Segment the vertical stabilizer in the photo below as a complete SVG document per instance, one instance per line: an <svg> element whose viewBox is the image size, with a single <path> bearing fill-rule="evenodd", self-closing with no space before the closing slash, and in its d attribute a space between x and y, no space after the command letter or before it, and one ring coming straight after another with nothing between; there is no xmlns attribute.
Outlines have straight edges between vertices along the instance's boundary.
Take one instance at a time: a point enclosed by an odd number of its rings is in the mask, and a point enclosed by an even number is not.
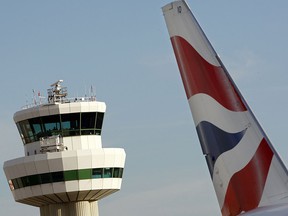
<svg viewBox="0 0 288 216"><path fill-rule="evenodd" d="M285 167L235 85L192 13L185 1L175 1L162 8L176 58L199 138L203 153L206 159L221 210L223 215L235 215L263 206L287 202L288 189L287 184L287 171Z"/></svg>

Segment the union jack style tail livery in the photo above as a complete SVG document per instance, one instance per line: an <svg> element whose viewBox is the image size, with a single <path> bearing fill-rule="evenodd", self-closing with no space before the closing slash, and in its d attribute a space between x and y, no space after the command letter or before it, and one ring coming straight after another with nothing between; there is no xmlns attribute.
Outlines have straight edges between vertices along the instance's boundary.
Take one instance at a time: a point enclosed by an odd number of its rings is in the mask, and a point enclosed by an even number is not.
<svg viewBox="0 0 288 216"><path fill-rule="evenodd" d="M281 203L288 203L288 179L287 170L257 121L213 48L203 32L185 1L181 0L170 3L162 8L176 58L199 138L203 153L206 159L220 207L223 216L237 215L246 212L257 209L262 206L269 206Z"/></svg>

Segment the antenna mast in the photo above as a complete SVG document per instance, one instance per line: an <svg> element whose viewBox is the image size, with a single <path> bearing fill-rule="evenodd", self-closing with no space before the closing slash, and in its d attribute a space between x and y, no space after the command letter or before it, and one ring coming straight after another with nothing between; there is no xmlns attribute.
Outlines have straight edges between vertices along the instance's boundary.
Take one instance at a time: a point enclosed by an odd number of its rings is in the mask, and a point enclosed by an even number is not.
<svg viewBox="0 0 288 216"><path fill-rule="evenodd" d="M61 84L63 81L64 80L59 80L49 86L54 87L47 90L48 94L48 103L54 103L63 102L63 98L64 100L68 94L67 91L67 87L62 87Z"/></svg>

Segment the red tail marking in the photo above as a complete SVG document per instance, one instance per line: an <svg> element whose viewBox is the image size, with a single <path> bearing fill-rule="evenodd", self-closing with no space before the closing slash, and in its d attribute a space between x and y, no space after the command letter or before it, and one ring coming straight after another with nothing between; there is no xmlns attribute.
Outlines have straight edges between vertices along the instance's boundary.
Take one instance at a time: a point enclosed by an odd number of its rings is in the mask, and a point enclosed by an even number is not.
<svg viewBox="0 0 288 216"><path fill-rule="evenodd" d="M232 216L237 215L244 211L252 210L258 206L262 196L263 191L266 181L272 159L273 153L266 140L264 138L260 144L255 154L249 163L241 170L233 175L229 183L226 194L224 204L221 210L223 216Z"/></svg>
<svg viewBox="0 0 288 216"><path fill-rule="evenodd" d="M188 99L192 96L198 93L205 93L212 97L225 107L230 110L235 111L245 111L247 110L244 104L239 96L230 80L224 72L223 68L219 67L209 64L206 60L202 58L196 50L183 38L178 36L173 36L171 40L181 75L184 86Z"/></svg>

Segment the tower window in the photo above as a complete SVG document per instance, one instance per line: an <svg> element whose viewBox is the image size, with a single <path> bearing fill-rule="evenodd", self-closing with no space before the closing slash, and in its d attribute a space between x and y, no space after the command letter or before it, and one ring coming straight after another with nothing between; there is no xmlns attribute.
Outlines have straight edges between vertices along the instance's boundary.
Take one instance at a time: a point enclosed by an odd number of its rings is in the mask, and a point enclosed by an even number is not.
<svg viewBox="0 0 288 216"><path fill-rule="evenodd" d="M27 144L32 142L39 141L41 137L47 137L55 135L59 135L63 137L71 136L88 135L101 135L102 125L103 125L104 113L102 112L87 112L82 113L74 113L57 115L45 116L30 119L18 122L17 125L20 135L24 144Z"/></svg>
<svg viewBox="0 0 288 216"><path fill-rule="evenodd" d="M60 182L78 180L90 179L111 178L122 178L123 170L123 168L112 167L110 168L95 168L89 169L71 170L55 172L38 174L34 175L19 177L15 179L11 179L12 183L13 183L14 189L17 189L25 187L49 183Z"/></svg>

